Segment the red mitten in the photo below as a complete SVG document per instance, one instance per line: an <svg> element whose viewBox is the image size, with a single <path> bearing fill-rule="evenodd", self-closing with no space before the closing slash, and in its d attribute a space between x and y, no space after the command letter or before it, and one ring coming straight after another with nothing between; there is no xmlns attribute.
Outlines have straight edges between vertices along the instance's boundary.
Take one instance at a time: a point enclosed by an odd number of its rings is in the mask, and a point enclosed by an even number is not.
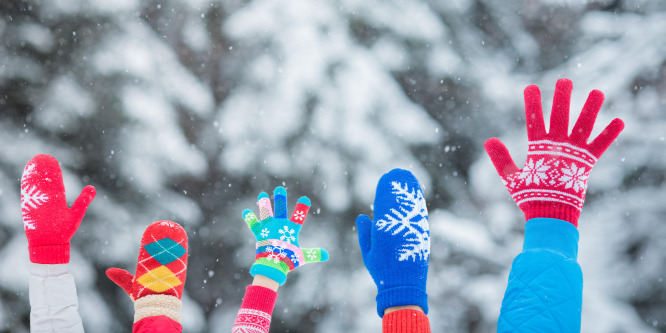
<svg viewBox="0 0 666 333"><path fill-rule="evenodd" d="M542 112L540 92L537 86L528 86L525 90L525 108L529 145L526 163L522 169L518 169L504 144L498 138L492 138L486 141L485 148L502 180L515 201L524 213L527 220L534 218L553 218L567 221L576 226L584 201L589 174L597 160L617 137L624 127L624 123L619 119L614 119L592 143L587 143L595 121L604 99L603 93L595 89L591 92L575 125L571 134L568 134L569 118L569 106L572 87L571 81L567 79L559 79L556 86L550 121L550 130L546 133Z"/></svg>
<svg viewBox="0 0 666 333"><path fill-rule="evenodd" d="M180 323L181 306L181 299L186 276L188 240L185 230L179 224L169 221L160 221L152 223L145 231L141 241L141 245L135 276L125 270L117 268L109 268L106 272L108 277L125 291L135 303L135 322L147 317L163 315L167 316Z"/></svg>
<svg viewBox="0 0 666 333"><path fill-rule="evenodd" d="M52 156L40 154L32 158L27 164L24 170L21 183L21 204L24 227L28 241L30 258L31 262L41 264L63 264L69 262L70 254L70 241L78 228L90 202L94 199L96 193L94 187L86 185L70 209L67 205L61 169L56 159Z"/></svg>

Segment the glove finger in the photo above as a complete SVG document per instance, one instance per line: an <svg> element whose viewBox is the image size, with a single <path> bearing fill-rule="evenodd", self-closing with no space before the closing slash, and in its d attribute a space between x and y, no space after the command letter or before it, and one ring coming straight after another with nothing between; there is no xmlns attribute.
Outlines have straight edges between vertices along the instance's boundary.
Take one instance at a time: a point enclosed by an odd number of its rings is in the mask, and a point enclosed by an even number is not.
<svg viewBox="0 0 666 333"><path fill-rule="evenodd" d="M542 140L546 134L541 101L541 96L539 88L534 85L529 85L524 91L525 110L528 139L530 141Z"/></svg>
<svg viewBox="0 0 666 333"><path fill-rule="evenodd" d="M550 126L548 134L549 137L555 139L565 139L568 135L569 114L570 106L570 101L572 89L572 82L567 79L561 79L557 81L553 101L552 109L550 119Z"/></svg>
<svg viewBox="0 0 666 333"><path fill-rule="evenodd" d="M512 159L508 150L502 142L497 138L492 138L485 141L484 147L499 175L503 178L507 176L515 173L519 171L518 167L516 165Z"/></svg>
<svg viewBox="0 0 666 333"><path fill-rule="evenodd" d="M93 200L96 194L96 189L92 186L88 185L82 190L80 194L75 201L70 209L71 214L73 219L76 223L80 223L82 219L86 212L89 205Z"/></svg>
<svg viewBox="0 0 666 333"><path fill-rule="evenodd" d="M624 128L624 123L620 118L616 118L605 128L599 136L597 136L589 146L588 150L594 155L599 158L613 142Z"/></svg>
<svg viewBox="0 0 666 333"><path fill-rule="evenodd" d="M304 248L302 250L305 260L305 264L309 263L322 262L326 261L330 258L329 257L328 251L322 248Z"/></svg>
<svg viewBox="0 0 666 333"><path fill-rule="evenodd" d="M259 221L258 220L254 212L250 209L245 209L242 214L244 220L250 229L255 235L256 236L258 232Z"/></svg>
<svg viewBox="0 0 666 333"><path fill-rule="evenodd" d="M132 288L134 276L126 270L117 268L109 268L106 272L107 277L113 281L113 282L119 286L132 298Z"/></svg>
<svg viewBox="0 0 666 333"><path fill-rule="evenodd" d="M358 232L359 243L361 250L363 258L365 258L367 253L370 251L372 244L372 240L371 238L373 221L366 215L359 215L356 220L356 225Z"/></svg>
<svg viewBox="0 0 666 333"><path fill-rule="evenodd" d="M310 199L304 196L299 198L296 205L290 221L302 225L305 221L307 217L311 204Z"/></svg>
<svg viewBox="0 0 666 333"><path fill-rule="evenodd" d="M270 200L268 196L265 192L263 192L259 194L257 204L260 210L260 218L262 222L269 218L269 217L273 217L273 211L271 205Z"/></svg>
<svg viewBox="0 0 666 333"><path fill-rule="evenodd" d="M274 193L275 218L280 218L287 219L287 192L285 188L281 186L275 188Z"/></svg>
<svg viewBox="0 0 666 333"><path fill-rule="evenodd" d="M604 100L604 94L598 90L593 90L589 95L587 100L570 136L572 142L586 144L591 133L596 119Z"/></svg>

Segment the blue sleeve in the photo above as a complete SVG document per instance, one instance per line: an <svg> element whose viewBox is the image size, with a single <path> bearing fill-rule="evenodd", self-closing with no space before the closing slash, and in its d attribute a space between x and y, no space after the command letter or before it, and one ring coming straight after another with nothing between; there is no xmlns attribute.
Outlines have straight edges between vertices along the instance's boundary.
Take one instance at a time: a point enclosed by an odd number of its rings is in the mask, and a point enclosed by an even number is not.
<svg viewBox="0 0 666 333"><path fill-rule="evenodd" d="M498 325L498 333L510 332L580 332L583 282L581 269L577 262L578 242L579 236L577 228L568 222L556 219L544 218L535 218L528 221L525 226L525 236L523 250L513 261L507 288L502 303Z"/></svg>

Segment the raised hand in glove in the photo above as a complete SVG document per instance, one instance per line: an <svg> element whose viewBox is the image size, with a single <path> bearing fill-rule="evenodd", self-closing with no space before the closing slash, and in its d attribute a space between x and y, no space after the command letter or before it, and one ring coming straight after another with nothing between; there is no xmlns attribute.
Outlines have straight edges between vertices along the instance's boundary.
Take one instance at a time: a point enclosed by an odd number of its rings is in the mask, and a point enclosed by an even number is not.
<svg viewBox="0 0 666 333"><path fill-rule="evenodd" d="M287 274L299 266L309 263L328 261L328 252L322 248L301 248L299 244L299 234L307 216L310 206L310 200L306 197L299 198L291 218L287 219L287 191L282 187L278 187L274 190L275 212L274 216L268 195L263 192L259 194L257 205L259 206L260 220L258 220L255 214L250 208L243 211L243 218L255 236L256 242L256 260L249 271L252 276L259 274L265 276L282 285L286 280Z"/></svg>
<svg viewBox="0 0 666 333"><path fill-rule="evenodd" d="M365 215L361 215L356 219L359 241L364 263L378 288L377 303L377 310L380 317L384 317L384 311L390 307L414 305L420 307L427 314L428 310L426 286L430 248L430 238L427 207L419 182L408 170L394 169L381 177L378 183L374 203L374 221Z"/></svg>
<svg viewBox="0 0 666 333"><path fill-rule="evenodd" d="M517 204L524 213L527 221L533 218L552 218L567 221L576 226L584 202L590 171L600 157L617 137L624 127L624 123L619 119L614 119L591 144L587 142L604 99L603 93L595 89L591 92L575 125L571 134L568 135L570 98L573 84L567 79L559 79L556 86L551 115L549 132L546 133L541 105L541 98L539 88L533 85L527 87L524 92L526 117L529 145L527 159L522 169L518 169L504 144L498 138L492 138L486 141L485 148L503 182Z"/></svg>
<svg viewBox="0 0 666 333"><path fill-rule="evenodd" d="M123 289L134 302L135 310L135 323L143 318L164 315L180 323L182 305L181 300L186 277L188 241L186 232L179 224L169 221L157 221L147 227L142 237L137 263L136 274L134 275L125 270L117 268L109 268L105 274L114 282Z"/></svg>
<svg viewBox="0 0 666 333"><path fill-rule="evenodd" d="M22 175L21 186L21 204L24 227L28 241L29 254L31 262L39 264L64 264L69 262L70 256L70 240L76 232L86 211L88 206L95 197L95 189L91 186L86 186L75 201L71 208L67 206L61 169L56 159L48 155L40 154L32 158L27 164Z"/></svg>

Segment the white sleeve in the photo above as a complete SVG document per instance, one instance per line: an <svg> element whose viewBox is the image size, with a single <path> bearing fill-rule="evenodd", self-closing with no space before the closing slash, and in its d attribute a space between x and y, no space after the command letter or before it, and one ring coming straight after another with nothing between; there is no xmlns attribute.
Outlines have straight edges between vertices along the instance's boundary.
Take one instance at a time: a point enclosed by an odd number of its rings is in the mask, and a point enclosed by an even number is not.
<svg viewBox="0 0 666 333"><path fill-rule="evenodd" d="M52 333L59 332L83 333L83 328L81 319L78 312L78 302L75 284L73 276L68 271L67 264L61 264L51 265L30 263L29 297L31 308L30 319L31 333L43 333L47 332Z"/></svg>

